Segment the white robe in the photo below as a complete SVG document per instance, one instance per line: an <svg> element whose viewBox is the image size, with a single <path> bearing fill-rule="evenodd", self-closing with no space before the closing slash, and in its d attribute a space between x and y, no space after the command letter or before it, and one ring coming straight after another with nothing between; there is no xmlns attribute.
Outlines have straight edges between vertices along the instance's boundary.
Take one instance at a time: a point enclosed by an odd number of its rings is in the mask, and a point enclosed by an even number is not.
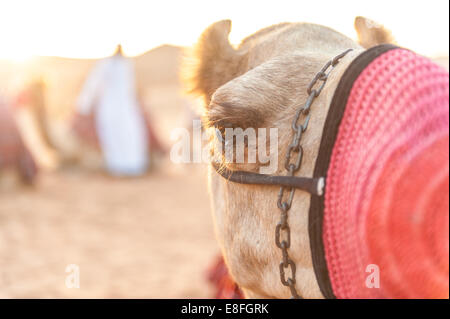
<svg viewBox="0 0 450 319"><path fill-rule="evenodd" d="M96 127L101 147L109 172L115 175L140 175L146 172L149 160L148 139L144 118L136 97L135 77L133 65L130 60L119 55L115 55L98 62L89 75L80 94L77 105L79 113L87 115L94 110L96 114Z"/></svg>

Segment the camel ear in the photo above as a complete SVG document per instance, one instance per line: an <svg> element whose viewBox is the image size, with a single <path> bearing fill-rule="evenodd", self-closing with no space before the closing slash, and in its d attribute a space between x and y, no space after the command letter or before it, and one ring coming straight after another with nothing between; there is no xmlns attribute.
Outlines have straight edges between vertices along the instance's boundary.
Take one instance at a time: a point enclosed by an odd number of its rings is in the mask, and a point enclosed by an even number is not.
<svg viewBox="0 0 450 319"><path fill-rule="evenodd" d="M355 18L354 26L357 32L359 42L363 47L368 48L381 44L389 43L394 44L395 40L390 30L387 29L382 25L374 21L364 17L359 16Z"/></svg>
<svg viewBox="0 0 450 319"><path fill-rule="evenodd" d="M189 93L204 97L207 105L209 104L211 97L215 90L232 79L239 75L239 65L246 55L232 47L228 38L231 28L231 20L222 20L211 25L203 32L198 42L193 49L184 62L183 69L184 82L186 83Z"/></svg>

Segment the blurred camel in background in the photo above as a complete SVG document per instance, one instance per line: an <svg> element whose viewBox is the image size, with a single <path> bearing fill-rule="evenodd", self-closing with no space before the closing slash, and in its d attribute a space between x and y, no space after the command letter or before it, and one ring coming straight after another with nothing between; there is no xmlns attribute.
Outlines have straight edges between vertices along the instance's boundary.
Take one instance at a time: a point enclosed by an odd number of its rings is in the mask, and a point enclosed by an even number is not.
<svg viewBox="0 0 450 319"><path fill-rule="evenodd" d="M19 183L24 183L29 185L34 182L37 172L37 167L31 154L25 145L18 129L10 106L0 97L0 186L8 188L12 186L16 186Z"/></svg>

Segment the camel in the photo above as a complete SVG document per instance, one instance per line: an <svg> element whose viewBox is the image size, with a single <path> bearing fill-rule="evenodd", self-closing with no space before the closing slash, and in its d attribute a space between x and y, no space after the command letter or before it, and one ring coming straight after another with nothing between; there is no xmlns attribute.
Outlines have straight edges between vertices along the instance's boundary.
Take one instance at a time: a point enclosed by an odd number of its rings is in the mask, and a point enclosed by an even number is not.
<svg viewBox="0 0 450 319"><path fill-rule="evenodd" d="M23 140L14 118L10 109L2 99L0 95L0 189L6 189L23 184L32 185L36 178L37 172L37 168L34 160L31 154L27 148Z"/></svg>
<svg viewBox="0 0 450 319"><path fill-rule="evenodd" d="M324 89L314 102L318 107L313 107L307 133L303 136L302 143L306 150L298 176L312 176L329 107L340 78L354 59L368 48L381 43L394 41L391 33L382 26L359 16L354 23L359 38L357 42L327 27L308 23L283 23L265 28L246 38L237 46L231 45L228 38L231 28L231 21L225 20L214 23L204 31L189 57L184 68L185 81L191 94L203 97L205 102L204 121L207 127L222 130L226 127L254 128L278 127L278 157L284 159L292 134L291 123L297 108L307 100L306 86L327 61L348 49L352 49L333 70ZM280 281L279 269L281 254L274 244L274 227L279 219L279 211L276 204L277 188L230 183L215 172L211 165L209 171L209 183L216 234L227 265L232 276L242 289L247 298L291 298L290 292ZM296 288L303 298L323 298L313 267L308 234L308 212L311 196L304 192L296 192L289 216L291 234L290 258L297 264ZM262 163L228 163L224 164L229 171L241 170L257 172ZM286 173L282 159L274 175L282 175ZM221 142L213 137L210 142L213 148Z"/></svg>

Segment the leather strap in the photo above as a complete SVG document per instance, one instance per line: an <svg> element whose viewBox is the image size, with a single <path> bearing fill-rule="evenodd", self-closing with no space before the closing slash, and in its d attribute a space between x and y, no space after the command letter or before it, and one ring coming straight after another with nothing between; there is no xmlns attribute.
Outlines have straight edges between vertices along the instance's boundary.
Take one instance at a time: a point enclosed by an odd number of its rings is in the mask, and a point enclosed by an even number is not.
<svg viewBox="0 0 450 319"><path fill-rule="evenodd" d="M323 192L325 181L323 177L311 178L292 176L269 175L243 171L232 171L220 166L216 163L212 164L218 174L229 181L241 184L283 186L289 188L294 188L302 190L314 195L321 196Z"/></svg>

